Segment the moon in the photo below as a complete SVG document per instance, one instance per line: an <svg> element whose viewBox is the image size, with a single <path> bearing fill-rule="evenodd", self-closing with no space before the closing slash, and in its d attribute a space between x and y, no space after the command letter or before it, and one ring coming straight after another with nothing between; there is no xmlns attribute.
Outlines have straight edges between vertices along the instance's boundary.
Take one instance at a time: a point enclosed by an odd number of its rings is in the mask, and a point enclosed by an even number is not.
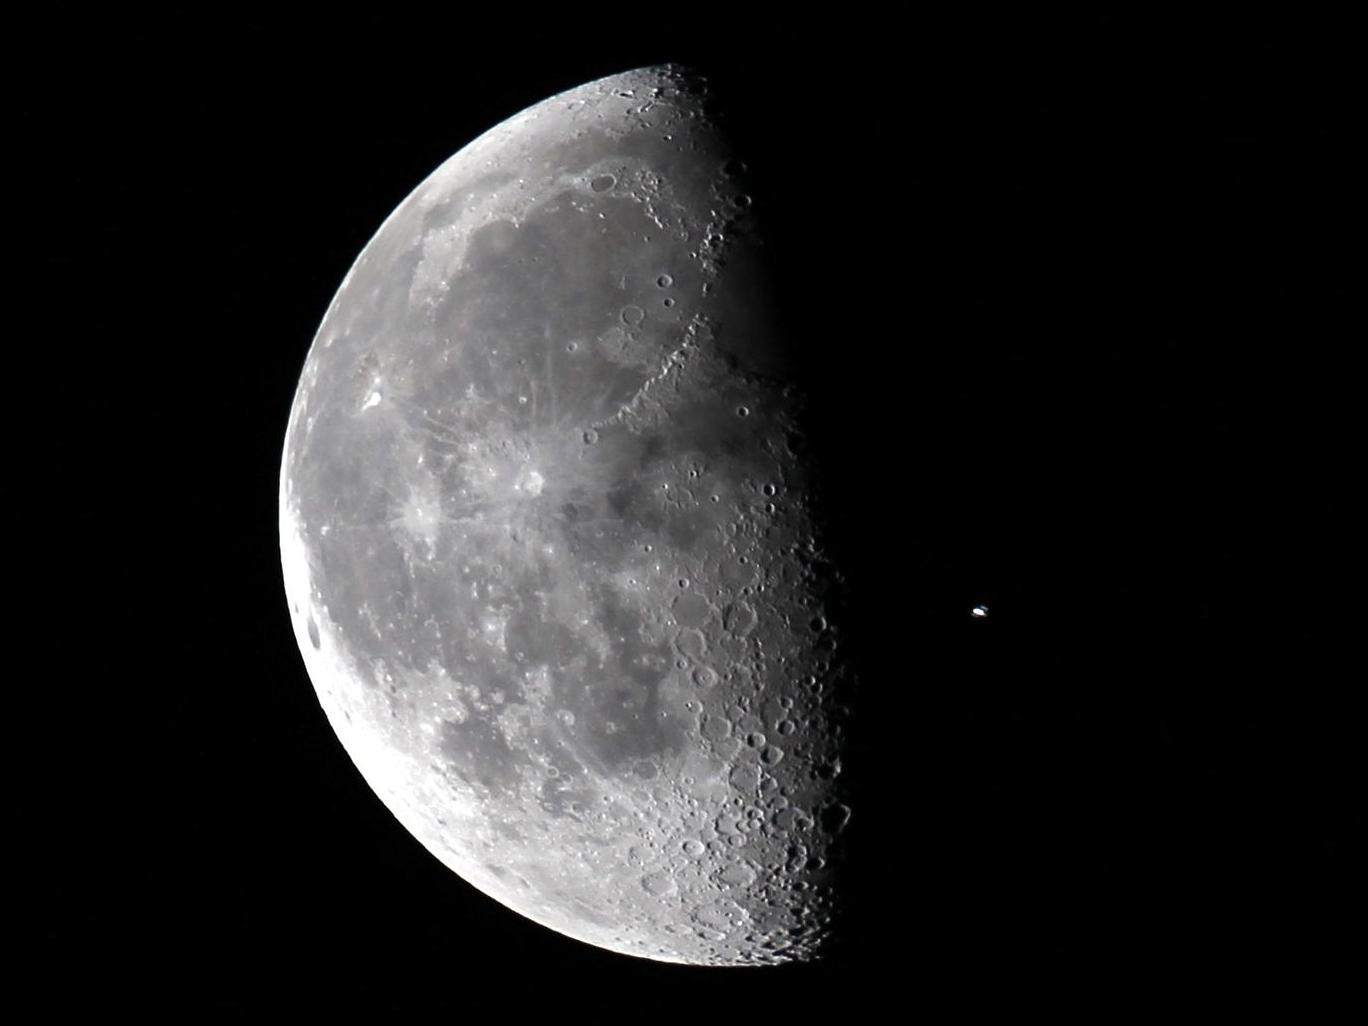
<svg viewBox="0 0 1368 1026"><path fill-rule="evenodd" d="M278 520L284 585L299 648L329 724L375 794L428 851L472 886L540 925L616 953L698 965L763 965L818 957L831 937L840 894L837 867L851 809L841 776L844 662L838 656L837 599L843 581L823 542L820 487L805 450L807 404L775 317L756 208L706 79L668 65L615 75L548 98L498 125L447 160L394 210L356 260L328 309L304 364L285 436Z"/></svg>

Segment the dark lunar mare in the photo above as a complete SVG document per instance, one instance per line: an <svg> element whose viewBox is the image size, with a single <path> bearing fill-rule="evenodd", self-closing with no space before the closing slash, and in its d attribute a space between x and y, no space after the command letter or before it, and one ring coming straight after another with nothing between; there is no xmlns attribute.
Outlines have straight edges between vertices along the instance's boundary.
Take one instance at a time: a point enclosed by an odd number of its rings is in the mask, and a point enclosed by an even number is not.
<svg viewBox="0 0 1368 1026"><path fill-rule="evenodd" d="M831 936L839 894L835 863L852 810L841 779L850 674L840 635L842 579L827 543L803 377L775 308L775 287L747 173L712 114L707 83L671 69L651 69L573 89L499 125L439 169L394 212L357 261L329 311L304 369L282 463L282 557L300 644L325 710L361 770L392 811L437 857L476 886L539 922L617 951L708 964L760 964L812 957Z"/></svg>

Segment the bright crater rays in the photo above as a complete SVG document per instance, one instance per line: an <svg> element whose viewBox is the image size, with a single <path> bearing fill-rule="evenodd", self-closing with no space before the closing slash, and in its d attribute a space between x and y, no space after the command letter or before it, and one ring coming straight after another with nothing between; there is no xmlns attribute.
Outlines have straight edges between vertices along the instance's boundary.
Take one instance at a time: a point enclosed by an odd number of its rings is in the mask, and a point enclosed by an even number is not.
<svg viewBox="0 0 1368 1026"><path fill-rule="evenodd" d="M766 298L764 251L743 173L713 115L706 85L676 68L653 68L610 77L550 98L495 127L443 164L395 210L355 262L328 311L301 374L284 448L279 497L284 584L301 653L329 723L375 793L431 854L479 890L545 927L619 953L694 964L757 965L814 957L831 931L837 892L834 865L850 810L841 789L843 667L833 600L841 578L825 555L814 475L805 461L803 399Z"/></svg>

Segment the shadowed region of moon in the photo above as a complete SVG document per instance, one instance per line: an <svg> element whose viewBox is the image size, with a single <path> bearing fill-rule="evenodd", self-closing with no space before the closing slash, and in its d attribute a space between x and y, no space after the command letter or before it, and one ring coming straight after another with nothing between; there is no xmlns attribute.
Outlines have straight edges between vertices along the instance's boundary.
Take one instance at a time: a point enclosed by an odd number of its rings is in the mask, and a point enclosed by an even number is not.
<svg viewBox="0 0 1368 1026"><path fill-rule="evenodd" d="M713 115L706 82L670 66L620 74L557 95L498 125L445 162L394 211L356 261L329 308L303 368L285 443L279 495L284 580L300 650L326 715L360 772L399 821L452 871L511 909L563 934L624 954L703 965L765 964L814 957L831 931L837 895L834 865L850 810L842 794L834 597L841 583L824 550L813 469L800 457L804 400L765 298L765 257L743 171Z"/></svg>

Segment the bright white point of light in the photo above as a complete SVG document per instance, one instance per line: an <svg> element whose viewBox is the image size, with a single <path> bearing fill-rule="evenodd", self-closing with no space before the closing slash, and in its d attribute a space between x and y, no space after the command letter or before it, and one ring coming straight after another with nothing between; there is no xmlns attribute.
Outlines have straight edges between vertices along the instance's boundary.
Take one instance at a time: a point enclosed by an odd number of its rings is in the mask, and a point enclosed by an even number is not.
<svg viewBox="0 0 1368 1026"><path fill-rule="evenodd" d="M981 604L973 607L970 612L971 617L978 619L987 618L989 611L988 605Z"/></svg>
<svg viewBox="0 0 1368 1026"><path fill-rule="evenodd" d="M362 407L363 410L370 409L381 402L382 396L379 390L373 390L368 395Z"/></svg>

